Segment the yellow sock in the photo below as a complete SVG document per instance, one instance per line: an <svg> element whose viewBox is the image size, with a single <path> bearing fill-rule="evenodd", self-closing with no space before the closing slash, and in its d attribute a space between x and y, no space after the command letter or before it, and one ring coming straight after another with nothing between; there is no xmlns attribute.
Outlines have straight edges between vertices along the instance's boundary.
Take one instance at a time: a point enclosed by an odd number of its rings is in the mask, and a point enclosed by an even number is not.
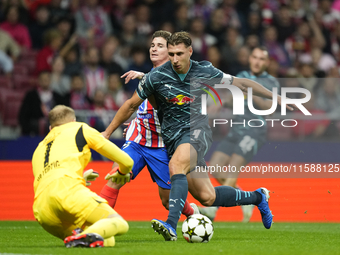
<svg viewBox="0 0 340 255"><path fill-rule="evenodd" d="M109 238L116 235L119 235L123 234L127 232L129 228L128 224L124 219L119 216L114 217L102 219L96 222L92 225L90 226L84 231L80 234L96 233L100 235L105 239Z"/></svg>
<svg viewBox="0 0 340 255"><path fill-rule="evenodd" d="M115 246L115 239L113 235L112 237L104 239L104 247L111 247Z"/></svg>

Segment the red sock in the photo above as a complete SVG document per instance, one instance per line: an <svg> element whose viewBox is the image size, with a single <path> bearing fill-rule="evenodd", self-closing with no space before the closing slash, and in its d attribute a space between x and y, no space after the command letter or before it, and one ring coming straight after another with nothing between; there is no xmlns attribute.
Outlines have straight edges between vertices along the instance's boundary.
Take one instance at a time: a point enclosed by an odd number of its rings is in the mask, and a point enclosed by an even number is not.
<svg viewBox="0 0 340 255"><path fill-rule="evenodd" d="M186 216L187 217L194 214L194 209L193 209L187 199L185 202L184 208L183 206L182 214Z"/></svg>
<svg viewBox="0 0 340 255"><path fill-rule="evenodd" d="M114 208L118 197L119 191L119 189L115 189L110 187L107 185L105 185L101 191L100 196L108 201L108 204L113 208Z"/></svg>

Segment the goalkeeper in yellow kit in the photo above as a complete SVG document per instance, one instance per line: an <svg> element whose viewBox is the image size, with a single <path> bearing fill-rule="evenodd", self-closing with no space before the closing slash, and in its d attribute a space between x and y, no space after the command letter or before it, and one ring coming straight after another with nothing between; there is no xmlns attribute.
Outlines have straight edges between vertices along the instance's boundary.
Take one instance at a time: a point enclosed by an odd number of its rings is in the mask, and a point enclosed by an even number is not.
<svg viewBox="0 0 340 255"><path fill-rule="evenodd" d="M73 109L59 104L49 112L50 132L34 151L32 162L34 178L34 199L33 210L35 218L46 231L59 238L64 239L65 247L72 247L76 246L91 247L114 246L115 242L114 236L126 233L129 227L127 222L108 205L107 201L88 189L82 176L83 172L91 157L90 148L119 164L119 169L115 174L116 181L124 183L130 180L130 172L133 166L133 160L115 145L106 139L97 131L84 123L76 122Z"/></svg>

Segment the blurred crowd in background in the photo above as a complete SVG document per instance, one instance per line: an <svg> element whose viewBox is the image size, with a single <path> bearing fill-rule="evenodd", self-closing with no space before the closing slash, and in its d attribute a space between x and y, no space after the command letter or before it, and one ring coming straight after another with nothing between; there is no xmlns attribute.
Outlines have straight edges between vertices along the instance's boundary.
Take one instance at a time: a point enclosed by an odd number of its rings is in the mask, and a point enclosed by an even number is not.
<svg viewBox="0 0 340 255"><path fill-rule="evenodd" d="M300 136L314 138L339 138L340 86L339 82L340 54L340 0L154 0L0 0L0 112L2 127L20 128L20 134L29 136L44 135L48 132L47 113L56 104L66 104L77 110L89 110L93 113L81 119L100 131L104 130L111 120L107 112L115 111L131 96L138 84L138 79L127 84L120 77L125 71L134 70L146 73L152 69L148 51L153 32L160 29L172 32L186 30L192 35L194 53L191 59L198 60L208 60L216 67L227 73L234 75L244 70L248 70L248 59L250 52L255 46L262 45L268 48L270 63L267 72L280 80L281 86L298 87L306 88L312 92L312 100L305 106L314 114L324 114L325 118L305 120L303 125L284 134L278 129L271 132L273 139L293 139Z"/></svg>

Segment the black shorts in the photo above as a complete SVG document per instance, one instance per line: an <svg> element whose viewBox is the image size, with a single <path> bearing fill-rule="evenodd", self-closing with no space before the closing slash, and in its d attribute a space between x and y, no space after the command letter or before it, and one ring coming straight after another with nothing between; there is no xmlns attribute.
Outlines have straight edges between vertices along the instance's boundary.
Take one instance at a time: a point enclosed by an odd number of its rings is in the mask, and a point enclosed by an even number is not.
<svg viewBox="0 0 340 255"><path fill-rule="evenodd" d="M266 129L251 128L246 130L245 129L239 130L231 129L229 133L219 144L216 149L216 151L220 151L230 156L234 153L243 157L246 159L247 163L250 162L260 149L266 142Z"/></svg>
<svg viewBox="0 0 340 255"><path fill-rule="evenodd" d="M210 148L212 144L212 132L208 124L202 126L192 127L189 129L183 129L176 137L176 138L170 141L165 141L166 146L168 153L170 159L179 145L186 143L190 143L197 152L197 166L206 166L205 162L204 157Z"/></svg>

